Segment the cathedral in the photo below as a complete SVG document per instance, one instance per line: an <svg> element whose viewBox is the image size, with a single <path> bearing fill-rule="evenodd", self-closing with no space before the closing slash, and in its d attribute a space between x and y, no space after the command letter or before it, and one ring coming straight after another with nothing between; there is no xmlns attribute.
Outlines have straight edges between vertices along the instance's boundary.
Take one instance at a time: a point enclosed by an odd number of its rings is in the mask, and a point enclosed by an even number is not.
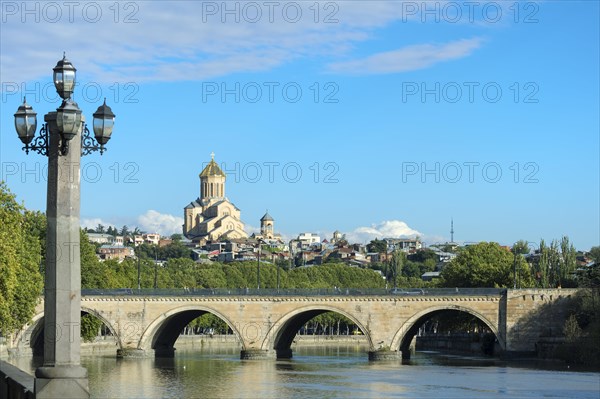
<svg viewBox="0 0 600 399"><path fill-rule="evenodd" d="M234 239L247 238L248 236L244 230L244 224L240 218L240 210L225 197L225 187L226 175L214 160L214 152L209 163L200 174L200 197L193 201L184 208L184 218L183 233L188 239L197 242L215 241L219 239Z"/></svg>

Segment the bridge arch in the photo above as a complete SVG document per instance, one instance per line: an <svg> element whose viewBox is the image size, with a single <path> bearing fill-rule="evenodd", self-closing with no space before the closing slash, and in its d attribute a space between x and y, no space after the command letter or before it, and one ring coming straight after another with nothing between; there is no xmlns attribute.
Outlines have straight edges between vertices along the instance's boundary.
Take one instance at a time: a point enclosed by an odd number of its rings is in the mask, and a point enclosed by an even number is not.
<svg viewBox="0 0 600 399"><path fill-rule="evenodd" d="M300 328L310 320L319 315L327 312L331 312L343 315L356 324L367 339L369 348L373 349L373 344L369 331L363 323L353 315L342 309L333 306L319 304L299 308L287 313L274 323L268 331L261 346L262 351L275 351L277 358L291 358L292 354L291 345Z"/></svg>
<svg viewBox="0 0 600 399"><path fill-rule="evenodd" d="M13 342L13 346L20 351L31 347L33 353L33 348L35 341L39 335L41 329L43 329L43 319L44 313L40 312L33 316L29 323L26 324L15 336Z"/></svg>
<svg viewBox="0 0 600 399"><path fill-rule="evenodd" d="M40 312L33 316L31 320L18 334L15 338L16 347L20 350L31 348L33 356L39 356L43 355L44 345L44 312ZM118 350L122 348L121 340L112 323L96 310L82 306L80 312L90 314L99 319L108 329L115 340Z"/></svg>
<svg viewBox="0 0 600 399"><path fill-rule="evenodd" d="M403 358L410 358L410 351L409 347L419 328L428 320L437 314L449 311L455 311L467 313L475 317L485 324L496 337L502 350L506 350L506 345L505 341L499 332L498 327L486 316L468 307L457 305L442 305L430 307L415 314L405 321L399 331L395 334L390 347L394 350L402 352Z"/></svg>
<svg viewBox="0 0 600 399"><path fill-rule="evenodd" d="M229 318L218 311L210 307L195 305L188 305L171 309L153 320L141 334L137 348L147 352L154 350L155 355L160 357L163 356L170 357L174 355L174 345L184 327L196 318L208 313L212 314L225 322L235 335L244 349L244 342L241 337L239 330L236 326Z"/></svg>

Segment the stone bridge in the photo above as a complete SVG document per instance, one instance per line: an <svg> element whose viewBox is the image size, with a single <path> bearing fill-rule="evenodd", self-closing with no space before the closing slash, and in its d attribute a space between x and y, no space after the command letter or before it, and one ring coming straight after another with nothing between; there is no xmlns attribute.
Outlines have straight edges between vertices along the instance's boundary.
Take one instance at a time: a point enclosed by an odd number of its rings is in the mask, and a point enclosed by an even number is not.
<svg viewBox="0 0 600 399"><path fill-rule="evenodd" d="M445 312L465 312L478 318L496 335L498 349L505 354L532 354L540 337L561 334L569 303L576 290L564 289L432 289L425 290L411 289L377 295L367 292L330 291L324 294L290 292L286 293L240 292L221 290L200 293L184 291L162 295L157 292L146 293L128 290L100 292L83 292L81 304L82 312L90 313L102 320L114 337L118 356L126 357L149 356L173 356L176 342L183 328L194 319L206 313L211 313L226 322L239 340L242 358L290 358L292 354L291 345L299 329L308 321L319 314L330 311L343 315L354 322L364 334L369 346L369 358L374 360L410 356L409 347L420 326L433 316ZM24 353L43 344L43 301L31 322L11 339L12 351ZM56 326L56 339L67 339L69 326ZM54 339L52 334L44 339Z"/></svg>

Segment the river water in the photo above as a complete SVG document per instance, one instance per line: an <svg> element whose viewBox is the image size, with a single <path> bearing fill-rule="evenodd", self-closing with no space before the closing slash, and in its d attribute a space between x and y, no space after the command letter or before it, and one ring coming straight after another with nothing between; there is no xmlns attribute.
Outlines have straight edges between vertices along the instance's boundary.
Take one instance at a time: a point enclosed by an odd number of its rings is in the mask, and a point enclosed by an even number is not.
<svg viewBox="0 0 600 399"><path fill-rule="evenodd" d="M385 363L369 362L363 346L328 345L324 346L300 347L294 353L294 359L282 361L239 361L239 349L231 348L178 350L174 359L129 359L119 360L113 356L87 356L82 358L83 365L88 368L91 394L93 398L364 398L580 398L600 399L600 373L573 371L561 364L514 362L508 363L495 359L445 355L434 353L417 352L410 361ZM31 371L36 365L33 359L19 358L11 361L23 369Z"/></svg>

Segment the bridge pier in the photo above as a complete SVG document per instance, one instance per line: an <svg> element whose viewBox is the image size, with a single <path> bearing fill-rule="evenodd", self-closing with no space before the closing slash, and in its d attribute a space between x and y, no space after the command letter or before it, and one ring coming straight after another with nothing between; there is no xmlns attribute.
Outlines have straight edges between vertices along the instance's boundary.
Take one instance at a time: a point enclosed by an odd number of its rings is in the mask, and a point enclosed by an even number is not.
<svg viewBox="0 0 600 399"><path fill-rule="evenodd" d="M398 361L402 360L402 352L398 351L384 350L378 351L369 351L368 354L369 361Z"/></svg>
<svg viewBox="0 0 600 399"><path fill-rule="evenodd" d="M129 359L130 358L144 358L149 356L147 352L145 350L136 348L125 348L121 349L117 349L117 358Z"/></svg>
<svg viewBox="0 0 600 399"><path fill-rule="evenodd" d="M154 356L158 358L173 358L175 355L176 348L172 347L159 347L154 349Z"/></svg>
<svg viewBox="0 0 600 399"><path fill-rule="evenodd" d="M240 355L240 359L245 360L266 360L268 359L273 360L275 357L272 351L259 349L248 349L246 350L242 350Z"/></svg>
<svg viewBox="0 0 600 399"><path fill-rule="evenodd" d="M293 356L293 352L291 348L286 348L288 349L277 349L276 352L276 358L279 359L291 359Z"/></svg>

